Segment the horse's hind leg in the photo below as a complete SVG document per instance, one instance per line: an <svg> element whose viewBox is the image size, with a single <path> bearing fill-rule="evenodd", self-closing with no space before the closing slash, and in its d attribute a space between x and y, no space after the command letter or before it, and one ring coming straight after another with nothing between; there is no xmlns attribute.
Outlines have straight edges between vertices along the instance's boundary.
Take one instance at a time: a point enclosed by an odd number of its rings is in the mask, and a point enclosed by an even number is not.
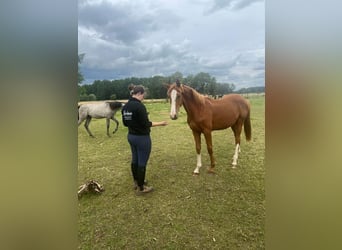
<svg viewBox="0 0 342 250"><path fill-rule="evenodd" d="M86 120L85 125L84 125L88 133L91 137L94 137L90 130L89 129L89 125L92 118L89 116L87 116Z"/></svg>
<svg viewBox="0 0 342 250"><path fill-rule="evenodd" d="M78 127L84 120L85 119L80 119L79 117L78 122Z"/></svg>
<svg viewBox="0 0 342 250"><path fill-rule="evenodd" d="M239 121L231 127L234 133L235 141L235 150L233 158L232 167L232 168L236 168L238 157L239 154L241 150L240 149L240 140L241 136L242 126L243 123L240 121Z"/></svg>
<svg viewBox="0 0 342 250"><path fill-rule="evenodd" d="M78 117L78 125L79 127L81 123L82 125L82 123L86 118L86 116L82 113L79 112Z"/></svg>

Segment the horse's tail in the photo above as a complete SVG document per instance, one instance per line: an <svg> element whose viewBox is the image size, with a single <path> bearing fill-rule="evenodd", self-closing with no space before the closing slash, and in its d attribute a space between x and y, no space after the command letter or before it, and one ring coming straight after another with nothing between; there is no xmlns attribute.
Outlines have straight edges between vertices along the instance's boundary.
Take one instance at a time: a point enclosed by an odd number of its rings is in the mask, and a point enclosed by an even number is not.
<svg viewBox="0 0 342 250"><path fill-rule="evenodd" d="M247 142L248 141L252 140L251 139L251 129L250 114L250 108L248 105L248 113L246 119L244 121L244 130Z"/></svg>

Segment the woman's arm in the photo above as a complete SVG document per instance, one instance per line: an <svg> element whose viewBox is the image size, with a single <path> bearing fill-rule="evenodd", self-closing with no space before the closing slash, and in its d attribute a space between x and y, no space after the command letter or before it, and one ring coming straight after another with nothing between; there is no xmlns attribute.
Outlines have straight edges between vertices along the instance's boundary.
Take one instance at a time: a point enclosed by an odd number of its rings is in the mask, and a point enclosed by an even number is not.
<svg viewBox="0 0 342 250"><path fill-rule="evenodd" d="M167 122L166 121L163 121L159 122L152 122L152 127L159 126L163 126L167 125Z"/></svg>

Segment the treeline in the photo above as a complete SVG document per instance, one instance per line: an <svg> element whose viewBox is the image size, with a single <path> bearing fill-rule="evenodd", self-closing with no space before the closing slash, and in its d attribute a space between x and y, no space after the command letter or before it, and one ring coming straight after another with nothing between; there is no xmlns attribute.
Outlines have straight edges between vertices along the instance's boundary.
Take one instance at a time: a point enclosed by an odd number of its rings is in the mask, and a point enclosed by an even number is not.
<svg viewBox="0 0 342 250"><path fill-rule="evenodd" d="M258 87L254 87L242 88L235 92L238 93L242 93L240 94L247 93L263 93L265 92L265 88L264 86L260 86Z"/></svg>
<svg viewBox="0 0 342 250"><path fill-rule="evenodd" d="M200 93L213 96L226 94L234 92L235 85L231 83L217 83L215 77L212 77L207 73L202 72L195 75L190 75L184 78L180 72L177 72L172 75L166 77L160 76L156 76L148 78L137 78L135 77L117 80L97 80L92 83L94 84L86 85L78 85L79 93L79 101L104 100L128 99L129 95L128 86L132 83L136 85L143 85L147 90L147 99L162 99L167 97L167 92L165 84L175 82L177 78L183 83L188 85L195 89Z"/></svg>

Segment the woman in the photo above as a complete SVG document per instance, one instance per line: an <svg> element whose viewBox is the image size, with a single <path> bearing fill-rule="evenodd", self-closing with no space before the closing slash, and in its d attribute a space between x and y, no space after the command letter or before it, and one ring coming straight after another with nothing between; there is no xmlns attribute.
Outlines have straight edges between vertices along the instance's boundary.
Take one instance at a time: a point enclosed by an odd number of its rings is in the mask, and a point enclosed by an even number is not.
<svg viewBox="0 0 342 250"><path fill-rule="evenodd" d="M145 105L141 103L144 98L145 91L143 86L139 85L136 86L132 85L129 88L131 92L131 96L128 102L122 109L122 117L123 123L128 129L128 136L127 136L130 146L132 154L131 167L132 175L134 180L135 188L138 194L144 194L153 191L153 188L145 185L145 181L146 167L151 151L151 146L150 128L157 126L163 126L167 125L167 121L157 122L152 122L149 120Z"/></svg>

